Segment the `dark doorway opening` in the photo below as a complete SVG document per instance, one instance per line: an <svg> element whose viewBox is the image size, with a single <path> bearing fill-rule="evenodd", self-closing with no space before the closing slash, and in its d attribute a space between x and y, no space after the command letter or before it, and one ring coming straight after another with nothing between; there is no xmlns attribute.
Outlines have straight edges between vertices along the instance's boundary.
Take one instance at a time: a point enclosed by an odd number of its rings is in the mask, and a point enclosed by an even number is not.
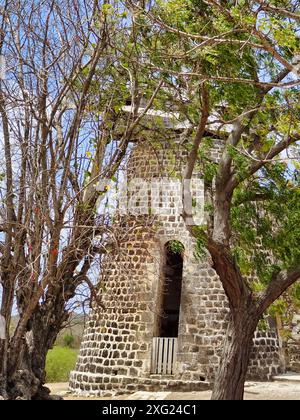
<svg viewBox="0 0 300 420"><path fill-rule="evenodd" d="M182 244L176 241L178 246L175 247L171 244L175 241L170 241L165 246L165 261L162 274L163 274L163 281L162 290L163 294L162 301L162 316L160 320L160 337L178 337L178 332L180 309L182 282L183 258L183 252L184 248Z"/></svg>

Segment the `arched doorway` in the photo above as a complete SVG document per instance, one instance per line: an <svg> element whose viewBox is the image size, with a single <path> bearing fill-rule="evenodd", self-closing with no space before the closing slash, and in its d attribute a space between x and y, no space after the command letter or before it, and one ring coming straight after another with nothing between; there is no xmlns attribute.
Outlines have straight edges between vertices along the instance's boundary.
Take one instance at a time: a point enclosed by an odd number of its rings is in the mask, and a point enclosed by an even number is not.
<svg viewBox="0 0 300 420"><path fill-rule="evenodd" d="M182 243L174 240L166 243L164 247L164 253L161 282L161 295L159 296L160 304L160 312L158 321L157 336L153 338L151 368L151 372L157 374L175 374L175 369L178 343L177 342L179 324L183 266L184 247Z"/></svg>
<svg viewBox="0 0 300 420"><path fill-rule="evenodd" d="M183 258L184 247L182 243L178 241L170 241L165 244L164 251L164 264L162 270L162 303L160 324L159 331L159 337L177 337L178 333L180 309L182 282Z"/></svg>

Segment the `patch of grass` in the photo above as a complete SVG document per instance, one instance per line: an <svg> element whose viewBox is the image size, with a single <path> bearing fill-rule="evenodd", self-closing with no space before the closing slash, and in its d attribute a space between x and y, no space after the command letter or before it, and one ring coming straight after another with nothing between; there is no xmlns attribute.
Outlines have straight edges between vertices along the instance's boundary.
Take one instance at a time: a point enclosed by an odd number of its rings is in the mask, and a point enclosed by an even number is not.
<svg viewBox="0 0 300 420"><path fill-rule="evenodd" d="M63 338L64 346L64 347L73 348L74 348L75 339L73 335L71 334L65 334Z"/></svg>
<svg viewBox="0 0 300 420"><path fill-rule="evenodd" d="M70 371L74 369L76 361L77 355L77 351L66 347L56 346L48 352L46 362L46 382L68 382L69 378Z"/></svg>

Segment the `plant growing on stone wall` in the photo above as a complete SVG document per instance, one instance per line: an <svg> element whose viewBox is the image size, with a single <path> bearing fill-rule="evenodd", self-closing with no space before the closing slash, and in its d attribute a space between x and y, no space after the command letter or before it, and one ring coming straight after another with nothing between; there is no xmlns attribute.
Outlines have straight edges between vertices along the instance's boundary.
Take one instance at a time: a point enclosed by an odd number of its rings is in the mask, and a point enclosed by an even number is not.
<svg viewBox="0 0 300 420"><path fill-rule="evenodd" d="M168 242L168 248L170 252L175 254L179 254L183 255L185 250L184 246L180 241L176 240L172 240Z"/></svg>

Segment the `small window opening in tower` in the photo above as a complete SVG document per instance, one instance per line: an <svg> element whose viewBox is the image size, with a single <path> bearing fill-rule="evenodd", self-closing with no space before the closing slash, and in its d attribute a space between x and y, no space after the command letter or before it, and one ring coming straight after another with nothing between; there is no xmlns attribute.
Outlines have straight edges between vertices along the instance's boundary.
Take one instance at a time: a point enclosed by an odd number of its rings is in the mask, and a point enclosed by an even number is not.
<svg viewBox="0 0 300 420"><path fill-rule="evenodd" d="M162 272L163 279L162 280L162 315L160 319L160 337L178 337L178 332L180 311L180 307L182 283L183 259L184 247L181 242L175 240L167 242L164 250L165 254L164 264Z"/></svg>

